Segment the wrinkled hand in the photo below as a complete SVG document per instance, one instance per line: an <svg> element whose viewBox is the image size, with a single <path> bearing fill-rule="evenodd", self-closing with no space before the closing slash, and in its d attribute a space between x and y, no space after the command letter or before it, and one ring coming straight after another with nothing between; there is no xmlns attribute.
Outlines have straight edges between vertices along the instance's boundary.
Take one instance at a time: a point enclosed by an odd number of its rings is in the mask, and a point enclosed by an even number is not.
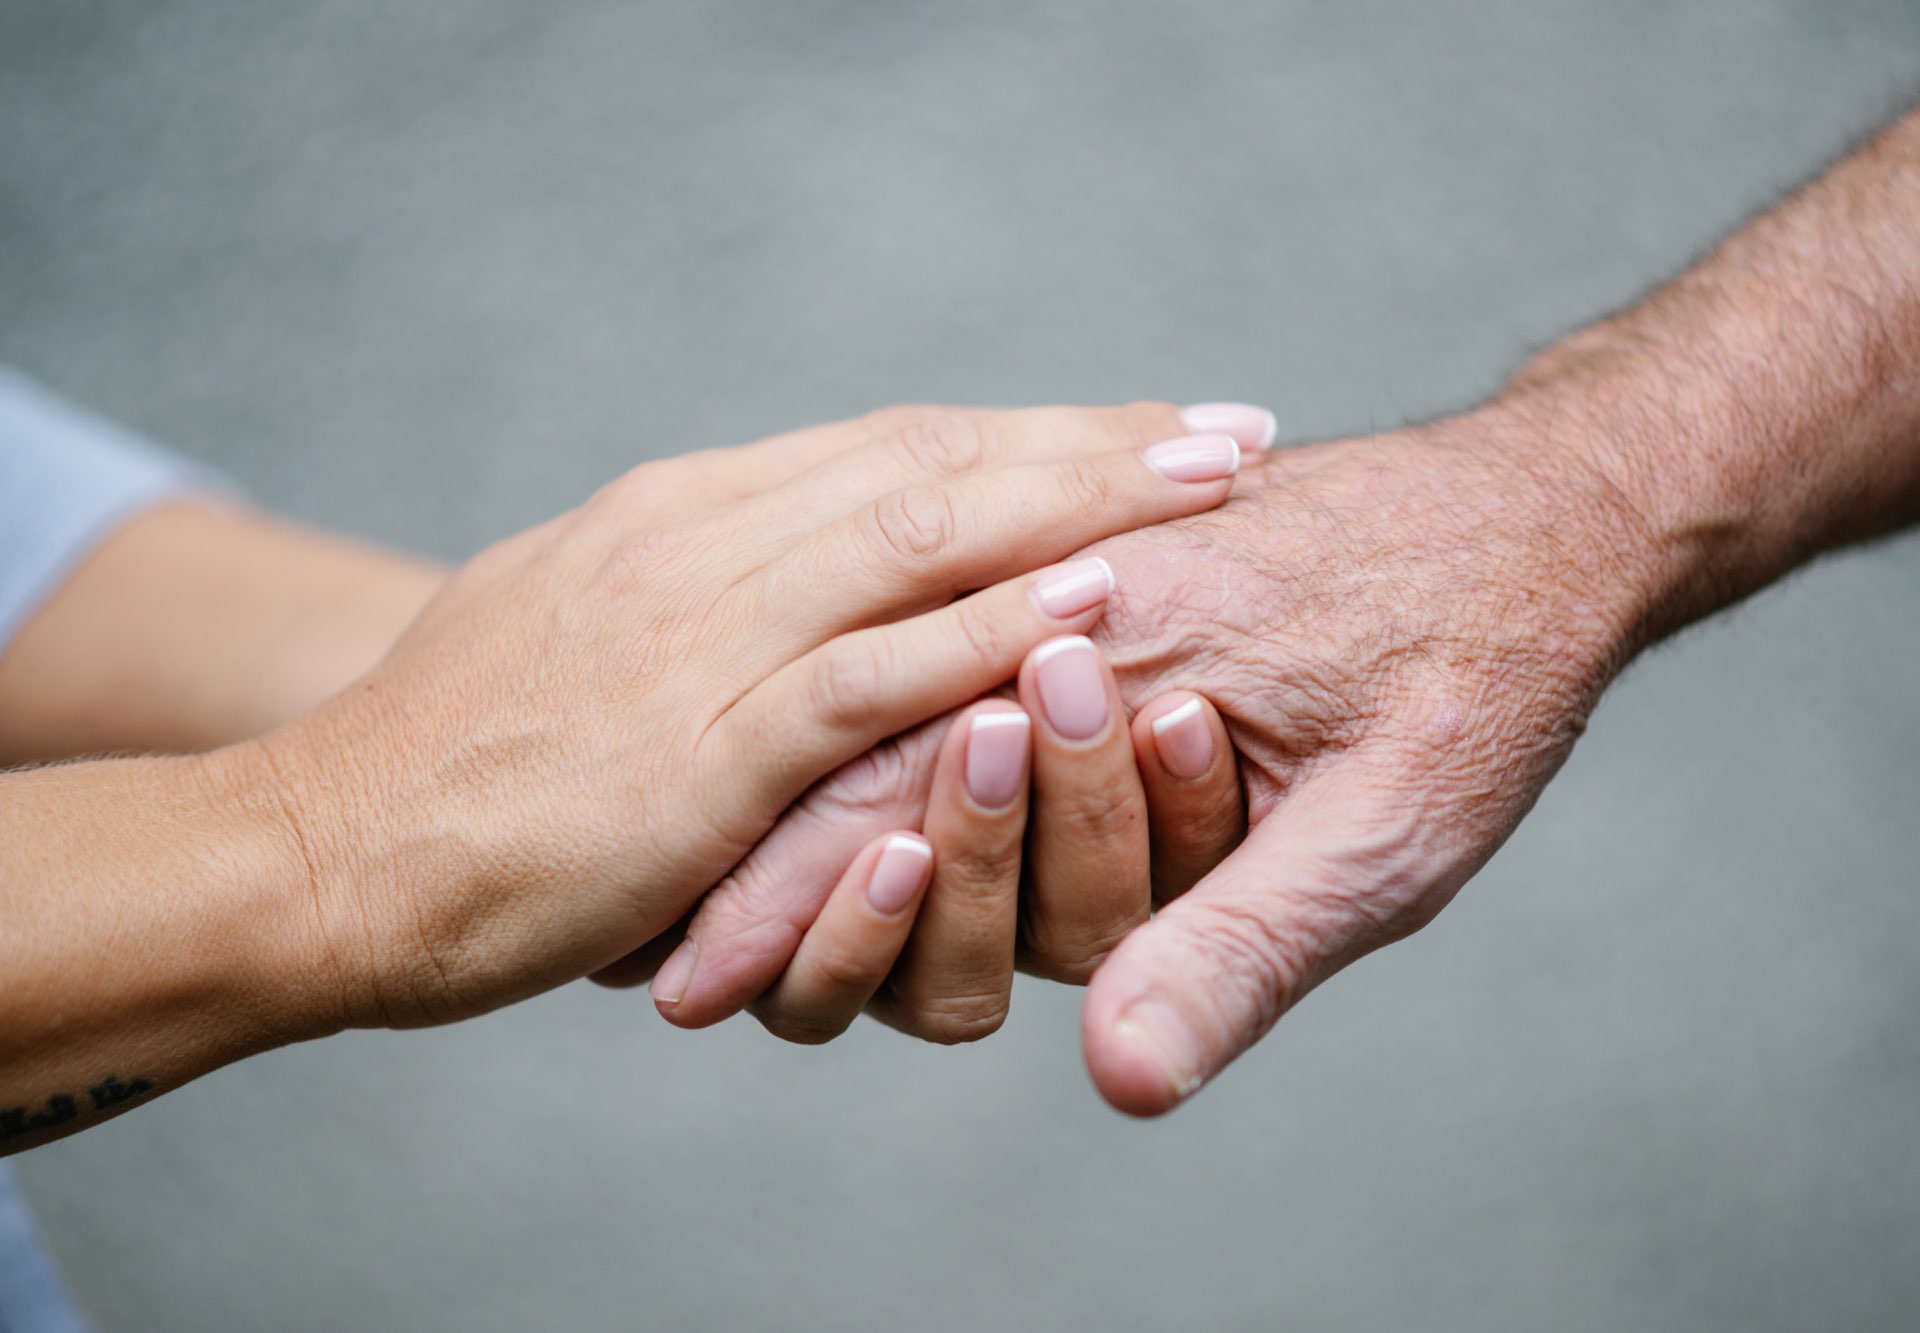
<svg viewBox="0 0 1920 1333"><path fill-rule="evenodd" d="M1344 965L1427 922L1503 842L1565 758L1645 614L1634 517L1587 456L1546 447L1548 424L1503 409L1404 432L1289 451L1243 471L1234 500L1214 513L1117 537L1089 548L1113 564L1119 587L1096 637L1115 666L1124 698L1134 706L1174 686L1214 700L1240 752L1253 830L1244 844L1200 884L1122 942L1092 978L1082 1026L1087 1062L1101 1092L1120 1109L1147 1115L1167 1110L1266 1032L1285 1011ZM846 858L876 827L912 825L924 802L934 747L916 733L863 758L815 790L704 903L691 928L701 941L703 975L685 1003L728 1003L763 986L766 962L809 919Z"/></svg>

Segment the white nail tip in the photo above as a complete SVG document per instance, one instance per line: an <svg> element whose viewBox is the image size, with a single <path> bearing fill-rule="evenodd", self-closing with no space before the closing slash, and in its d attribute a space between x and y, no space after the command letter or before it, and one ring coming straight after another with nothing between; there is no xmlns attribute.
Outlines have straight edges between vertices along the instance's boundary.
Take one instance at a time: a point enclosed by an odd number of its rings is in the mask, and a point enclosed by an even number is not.
<svg viewBox="0 0 1920 1333"><path fill-rule="evenodd" d="M1191 699L1175 709L1153 720L1151 730L1157 736L1199 714L1201 710L1200 699Z"/></svg>
<svg viewBox="0 0 1920 1333"><path fill-rule="evenodd" d="M975 732L1000 727L1014 726L1025 728L1031 725L1029 716L1023 712L997 711L977 714L971 720L970 729Z"/></svg>
<svg viewBox="0 0 1920 1333"><path fill-rule="evenodd" d="M1091 640L1085 636L1064 636L1047 642L1034 651L1032 659L1036 666L1065 651L1078 648L1084 648L1090 651L1095 650Z"/></svg>
<svg viewBox="0 0 1920 1333"><path fill-rule="evenodd" d="M909 851L930 861L932 857L932 850L929 844L919 839L903 835L893 835L888 839L884 851Z"/></svg>
<svg viewBox="0 0 1920 1333"><path fill-rule="evenodd" d="M1117 586L1116 576L1110 564L1103 557L1092 557L1093 561L1097 564L1105 577L1108 597L1112 596Z"/></svg>

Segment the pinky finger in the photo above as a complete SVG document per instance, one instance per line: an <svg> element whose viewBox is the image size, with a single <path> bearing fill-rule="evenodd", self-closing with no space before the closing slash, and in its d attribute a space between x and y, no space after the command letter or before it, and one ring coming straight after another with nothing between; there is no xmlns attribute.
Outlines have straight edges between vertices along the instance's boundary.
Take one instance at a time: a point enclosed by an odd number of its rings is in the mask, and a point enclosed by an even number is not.
<svg viewBox="0 0 1920 1333"><path fill-rule="evenodd" d="M1181 690L1153 700L1136 715L1132 729L1136 764L1146 796L1149 819L1153 896L1157 904L1178 897L1214 868L1244 839L1247 826L1235 752L1219 715L1207 699Z"/></svg>
<svg viewBox="0 0 1920 1333"><path fill-rule="evenodd" d="M895 833L874 841L855 860L800 943L784 974L752 1008L755 1017L774 1035L796 1043L816 1044L831 1040L846 1030L885 982L906 943L931 878L934 854L929 843L917 834Z"/></svg>

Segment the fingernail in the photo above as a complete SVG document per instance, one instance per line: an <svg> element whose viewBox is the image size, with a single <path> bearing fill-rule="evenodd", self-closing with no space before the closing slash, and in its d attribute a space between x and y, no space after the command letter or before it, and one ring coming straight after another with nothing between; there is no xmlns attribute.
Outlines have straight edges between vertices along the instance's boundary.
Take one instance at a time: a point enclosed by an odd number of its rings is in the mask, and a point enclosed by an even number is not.
<svg viewBox="0 0 1920 1333"><path fill-rule="evenodd" d="M1157 752L1162 764L1171 775L1186 779L1197 779L1211 768L1214 752L1214 740L1198 699L1191 699L1152 722L1151 727Z"/></svg>
<svg viewBox="0 0 1920 1333"><path fill-rule="evenodd" d="M1036 582L1032 590L1034 600L1044 614L1056 619L1068 619L1092 609L1108 600L1116 586L1113 571L1103 558L1093 557L1067 564L1049 572Z"/></svg>
<svg viewBox="0 0 1920 1333"><path fill-rule="evenodd" d="M1271 447L1277 435L1277 417L1270 410L1250 404L1231 402L1209 402L1190 405L1180 410L1180 420L1189 432L1195 434L1220 433L1231 435L1244 450L1259 452Z"/></svg>
<svg viewBox="0 0 1920 1333"><path fill-rule="evenodd" d="M1034 653L1036 685L1049 723L1055 732L1070 740L1088 740L1101 732L1108 723L1109 704L1099 656L1092 642L1084 636L1067 636L1044 643Z"/></svg>
<svg viewBox="0 0 1920 1333"><path fill-rule="evenodd" d="M696 941L689 937L676 948L657 972L649 987L651 997L657 1004L676 1005L683 999L697 960L698 946Z"/></svg>
<svg viewBox="0 0 1920 1333"><path fill-rule="evenodd" d="M1168 1084L1178 1099L1185 1099L1200 1087L1204 1079L1199 1047L1186 1023L1164 1002L1150 997L1137 1001L1123 1012L1115 1024L1116 1035L1151 1052L1165 1070Z"/></svg>
<svg viewBox="0 0 1920 1333"><path fill-rule="evenodd" d="M1030 743L1030 719L1024 711L1005 710L974 713L970 723L965 766L965 781L969 796L983 809L996 810L1007 806L1018 796L1026 783Z"/></svg>
<svg viewBox="0 0 1920 1333"><path fill-rule="evenodd" d="M890 837L872 869L867 890L868 901L875 910L885 915L892 915L903 910L917 898L930 874L933 855L930 845L923 839L909 835L895 835Z"/></svg>
<svg viewBox="0 0 1920 1333"><path fill-rule="evenodd" d="M1153 445L1144 452L1143 457L1148 466L1164 477L1174 481L1193 483L1214 481L1231 477L1239 469L1240 447L1232 435L1217 433L1192 435Z"/></svg>

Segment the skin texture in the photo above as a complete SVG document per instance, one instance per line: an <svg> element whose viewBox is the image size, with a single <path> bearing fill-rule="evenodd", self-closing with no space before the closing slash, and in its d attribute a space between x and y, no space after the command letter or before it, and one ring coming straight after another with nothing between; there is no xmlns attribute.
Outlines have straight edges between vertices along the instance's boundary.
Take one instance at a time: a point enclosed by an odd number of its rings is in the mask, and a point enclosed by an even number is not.
<svg viewBox="0 0 1920 1333"><path fill-rule="evenodd" d="M1461 417L1387 435L1284 451L1247 473L1231 504L1212 514L1099 544L1123 588L1096 635L1130 703L1179 686L1214 700L1240 753L1252 829L1245 843L1197 886L1123 941L1093 976L1083 1013L1083 1048L1097 1088L1120 1110L1166 1112L1253 1043L1310 990L1352 961L1428 922L1503 842L1565 759L1602 691L1640 649L1826 550L1910 523L1920 511L1920 116L1909 116L1653 297L1540 355L1491 403ZM931 737L911 736L865 757L813 792L704 903L691 928L706 962L683 1006L725 1010L764 987L791 936L810 921L830 876L876 824L913 822L930 772Z"/></svg>
<svg viewBox="0 0 1920 1333"><path fill-rule="evenodd" d="M1232 480L1176 481L1156 474L1143 455L1172 408L995 413L970 424L874 431L859 421L814 437L818 460L759 492L694 506L687 497L709 460L637 468L575 511L488 549L451 576L376 668L314 712L264 737L194 756L75 763L0 776L0 1152L80 1129L232 1059L351 1026L423 1026L478 1014L604 967L666 929L815 781L887 736L949 711L1011 676L1039 642L1092 627L1105 599L1056 617L1033 594L1049 560L1091 538L1219 505Z"/></svg>

